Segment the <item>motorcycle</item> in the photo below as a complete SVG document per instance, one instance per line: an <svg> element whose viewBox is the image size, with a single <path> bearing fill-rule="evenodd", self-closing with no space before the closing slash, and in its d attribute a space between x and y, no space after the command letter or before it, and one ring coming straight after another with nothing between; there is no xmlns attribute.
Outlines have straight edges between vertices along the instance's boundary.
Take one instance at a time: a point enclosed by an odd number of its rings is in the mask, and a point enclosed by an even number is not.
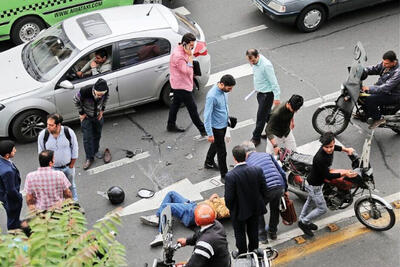
<svg viewBox="0 0 400 267"><path fill-rule="evenodd" d="M174 259L174 253L183 246L179 243L173 243L172 224L172 219L170 206L165 207L160 215L161 232L163 239L163 246L162 259L154 259L152 267L184 267L186 262L182 262L176 263ZM257 250L257 251L241 254L235 259L233 261L232 267L268 267L272 266L270 262L278 256L278 251L270 247L265 248ZM145 267L149 266L146 262Z"/></svg>
<svg viewBox="0 0 400 267"><path fill-rule="evenodd" d="M384 199L371 193L375 190L375 184L373 174L373 169L369 163L371 143L374 131L365 140L361 157L358 156L356 152L349 156L352 164L352 169L358 175L354 178L343 177L331 180L325 179L322 190L328 208L331 210L345 209L351 205L356 197L359 197L354 204L354 211L357 218L362 224L371 229L377 231L385 231L391 229L395 223L395 215L392 206ZM306 179L311 170L313 155L310 155L293 152L285 148L281 148L278 155L283 169L289 172L288 177L288 190L294 193L301 199L305 200L307 197L305 186Z"/></svg>
<svg viewBox="0 0 400 267"><path fill-rule="evenodd" d="M352 113L355 107L355 116L361 119L362 122L367 122L367 118L362 114L365 99L369 94L362 92L362 80L366 79L367 75L364 71L364 67L367 60L366 52L360 41L358 42L354 50L354 59L351 67L349 67L349 75L346 82L342 84L340 94L335 102L328 102L320 105L314 113L312 119L313 128L320 134L330 131L337 135L341 134L347 127L351 119ZM379 127L388 128L399 134L400 134L400 103L392 105L385 105L380 107L380 111L386 121L385 123L380 125Z"/></svg>

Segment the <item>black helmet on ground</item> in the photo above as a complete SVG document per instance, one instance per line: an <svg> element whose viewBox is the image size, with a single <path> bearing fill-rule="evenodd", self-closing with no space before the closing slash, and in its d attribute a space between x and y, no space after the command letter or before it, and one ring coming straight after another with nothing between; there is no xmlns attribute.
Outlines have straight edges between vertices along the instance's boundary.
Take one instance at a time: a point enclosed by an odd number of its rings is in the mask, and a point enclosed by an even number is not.
<svg viewBox="0 0 400 267"><path fill-rule="evenodd" d="M107 191L107 195L111 203L115 205L123 202L125 197L125 193L124 193L123 189L117 186L111 186Z"/></svg>

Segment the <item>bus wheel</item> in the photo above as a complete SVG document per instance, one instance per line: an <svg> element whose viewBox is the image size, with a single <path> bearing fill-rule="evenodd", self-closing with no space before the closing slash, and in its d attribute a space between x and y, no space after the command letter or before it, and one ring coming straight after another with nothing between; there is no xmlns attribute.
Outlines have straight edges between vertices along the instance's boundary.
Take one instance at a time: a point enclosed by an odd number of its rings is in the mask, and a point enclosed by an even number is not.
<svg viewBox="0 0 400 267"><path fill-rule="evenodd" d="M25 17L17 21L13 26L11 33L11 38L13 42L17 45L28 42L36 38L37 37L41 30L45 28L45 25L42 20L36 17L28 16L30 17Z"/></svg>

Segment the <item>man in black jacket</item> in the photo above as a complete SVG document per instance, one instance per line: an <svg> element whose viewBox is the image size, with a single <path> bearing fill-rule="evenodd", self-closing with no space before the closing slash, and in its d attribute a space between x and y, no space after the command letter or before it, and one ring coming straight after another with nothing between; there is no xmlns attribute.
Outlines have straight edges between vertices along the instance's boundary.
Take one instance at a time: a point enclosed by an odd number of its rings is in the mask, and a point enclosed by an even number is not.
<svg viewBox="0 0 400 267"><path fill-rule="evenodd" d="M387 51L383 56L382 62L378 65L365 68L364 73L371 75L379 75L380 77L376 83L372 86L363 86L362 90L372 95L365 98L365 105L367 118L371 117L374 121L369 128L375 128L386 121L382 118L378 106L385 105L396 104L400 102L400 70L396 54L392 51Z"/></svg>
<svg viewBox="0 0 400 267"><path fill-rule="evenodd" d="M221 223L215 220L216 214L212 207L205 203L201 203L196 206L194 212L195 222L201 229L189 238L180 238L176 241L183 246L190 245L194 246L194 250L191 257L185 267L227 267L231 266L231 262L228 247L228 243L226 239L226 234L224 228Z"/></svg>
<svg viewBox="0 0 400 267"><path fill-rule="evenodd" d="M267 189L263 171L260 167L252 166L247 166L246 161L246 150L241 146L235 146L232 151L234 159L236 164L234 169L228 172L226 176L225 189L225 202L230 212L236 240L237 251L232 252L232 256L235 258L240 254L257 249L259 241L258 238L258 217L266 213L266 208L263 199L267 199L266 193ZM246 227L249 241L248 248L246 242Z"/></svg>
<svg viewBox="0 0 400 267"><path fill-rule="evenodd" d="M104 122L103 114L106 107L107 99L108 101L109 89L107 83L104 79L100 79L92 86L86 86L80 89L78 93L74 96L73 100L77 109L78 109L83 135L84 148L86 156L86 160L82 168L86 170L90 167L94 160L94 157L102 158L103 154L99 152L99 144L101 136L102 127Z"/></svg>

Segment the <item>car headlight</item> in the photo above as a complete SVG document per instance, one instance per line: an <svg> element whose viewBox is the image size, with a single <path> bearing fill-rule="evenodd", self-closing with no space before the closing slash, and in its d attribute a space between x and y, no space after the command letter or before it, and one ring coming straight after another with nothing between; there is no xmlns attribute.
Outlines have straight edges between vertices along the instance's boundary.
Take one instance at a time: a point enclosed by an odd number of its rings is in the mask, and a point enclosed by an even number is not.
<svg viewBox="0 0 400 267"><path fill-rule="evenodd" d="M2 104L0 104L0 111L4 109L6 107Z"/></svg>
<svg viewBox="0 0 400 267"><path fill-rule="evenodd" d="M276 11L282 13L286 11L286 6L284 5L279 4L273 1L272 2L271 0L267 6Z"/></svg>

